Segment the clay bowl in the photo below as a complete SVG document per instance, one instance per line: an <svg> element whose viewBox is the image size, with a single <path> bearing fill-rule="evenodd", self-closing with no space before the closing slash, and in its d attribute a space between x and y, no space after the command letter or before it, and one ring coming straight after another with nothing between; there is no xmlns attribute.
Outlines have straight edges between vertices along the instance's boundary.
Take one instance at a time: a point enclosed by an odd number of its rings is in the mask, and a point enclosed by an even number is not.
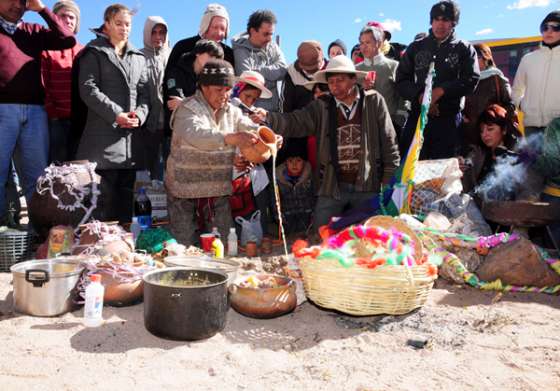
<svg viewBox="0 0 560 391"><path fill-rule="evenodd" d="M273 276L279 286L274 288L247 288L241 287L237 284L230 286L230 302L232 307L241 314L252 318L267 319L278 317L294 310L297 304L296 289L296 285L294 281L287 277L277 276ZM259 279L263 280L271 276L266 274L261 274L256 276Z"/></svg>
<svg viewBox="0 0 560 391"><path fill-rule="evenodd" d="M267 127L261 126L257 132L259 139L257 143L251 146L240 150L241 154L249 161L256 164L264 163L271 157L273 153L276 153L276 135L271 129Z"/></svg>
<svg viewBox="0 0 560 391"><path fill-rule="evenodd" d="M143 281L140 280L129 283L121 282L114 279L110 274L102 272L102 283L105 289L104 298L104 303L111 306L121 307L135 304L142 300L143 296Z"/></svg>

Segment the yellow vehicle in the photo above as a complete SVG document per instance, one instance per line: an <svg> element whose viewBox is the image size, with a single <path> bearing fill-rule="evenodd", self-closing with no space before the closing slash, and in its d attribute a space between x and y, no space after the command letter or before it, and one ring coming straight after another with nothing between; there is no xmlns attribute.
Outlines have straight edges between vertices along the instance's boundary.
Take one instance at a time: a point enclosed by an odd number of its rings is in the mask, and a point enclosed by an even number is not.
<svg viewBox="0 0 560 391"><path fill-rule="evenodd" d="M479 43L483 43L487 45L491 48L495 64L512 83L516 72L522 57L526 54L538 48L542 40L542 35L529 37L501 39L485 40L472 41L473 44Z"/></svg>
<svg viewBox="0 0 560 391"><path fill-rule="evenodd" d="M479 43L483 43L487 45L491 48L494 61L496 65L510 81L512 84L522 57L526 54L539 48L542 40L542 35L528 37L503 39L485 40L472 41L473 44ZM523 119L523 114L519 109L518 114L520 125L520 131L524 134Z"/></svg>

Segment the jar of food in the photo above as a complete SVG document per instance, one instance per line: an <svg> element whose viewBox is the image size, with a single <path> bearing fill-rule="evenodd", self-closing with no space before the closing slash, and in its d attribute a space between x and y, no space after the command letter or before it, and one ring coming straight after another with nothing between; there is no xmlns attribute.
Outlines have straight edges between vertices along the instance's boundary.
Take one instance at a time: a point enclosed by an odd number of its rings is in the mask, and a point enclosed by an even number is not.
<svg viewBox="0 0 560 391"><path fill-rule="evenodd" d="M263 237L261 244L261 250L263 254L271 254L272 252L272 241L270 237Z"/></svg>
<svg viewBox="0 0 560 391"><path fill-rule="evenodd" d="M247 241L246 246L246 253L247 257L256 257L257 255L257 245L255 241Z"/></svg>

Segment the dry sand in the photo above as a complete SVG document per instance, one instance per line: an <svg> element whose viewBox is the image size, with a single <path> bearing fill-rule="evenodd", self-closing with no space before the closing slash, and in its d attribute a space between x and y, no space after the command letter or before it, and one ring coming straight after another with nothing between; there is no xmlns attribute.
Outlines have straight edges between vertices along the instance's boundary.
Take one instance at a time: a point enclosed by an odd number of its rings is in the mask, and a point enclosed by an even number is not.
<svg viewBox="0 0 560 391"><path fill-rule="evenodd" d="M177 342L157 338L144 329L142 304L130 307L104 309L105 325L89 330L81 325L82 312L78 311L56 318L34 318L14 313L12 307L11 274L0 274L0 334L3 340L0 361L0 389L5 390L333 390L492 390L502 388L516 390L560 390L560 301L558 297L533 294L506 294L502 296L454 286L439 282L425 308L403 317L353 317L320 309L309 303L303 304L292 314L273 320L257 320L244 317L230 309L226 330L210 339L198 342ZM408 338L426 337L430 341L424 349L416 349L407 345Z"/></svg>

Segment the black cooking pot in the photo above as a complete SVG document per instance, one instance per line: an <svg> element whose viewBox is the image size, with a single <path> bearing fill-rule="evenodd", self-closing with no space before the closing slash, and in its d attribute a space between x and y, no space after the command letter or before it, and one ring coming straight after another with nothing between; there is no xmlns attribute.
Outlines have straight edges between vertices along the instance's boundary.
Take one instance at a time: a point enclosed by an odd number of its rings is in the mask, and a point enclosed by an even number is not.
<svg viewBox="0 0 560 391"><path fill-rule="evenodd" d="M144 275L144 321L146 329L155 335L176 340L198 340L208 338L224 329L229 305L227 294L227 275L216 270L192 269L181 267L174 267L150 272Z"/></svg>

